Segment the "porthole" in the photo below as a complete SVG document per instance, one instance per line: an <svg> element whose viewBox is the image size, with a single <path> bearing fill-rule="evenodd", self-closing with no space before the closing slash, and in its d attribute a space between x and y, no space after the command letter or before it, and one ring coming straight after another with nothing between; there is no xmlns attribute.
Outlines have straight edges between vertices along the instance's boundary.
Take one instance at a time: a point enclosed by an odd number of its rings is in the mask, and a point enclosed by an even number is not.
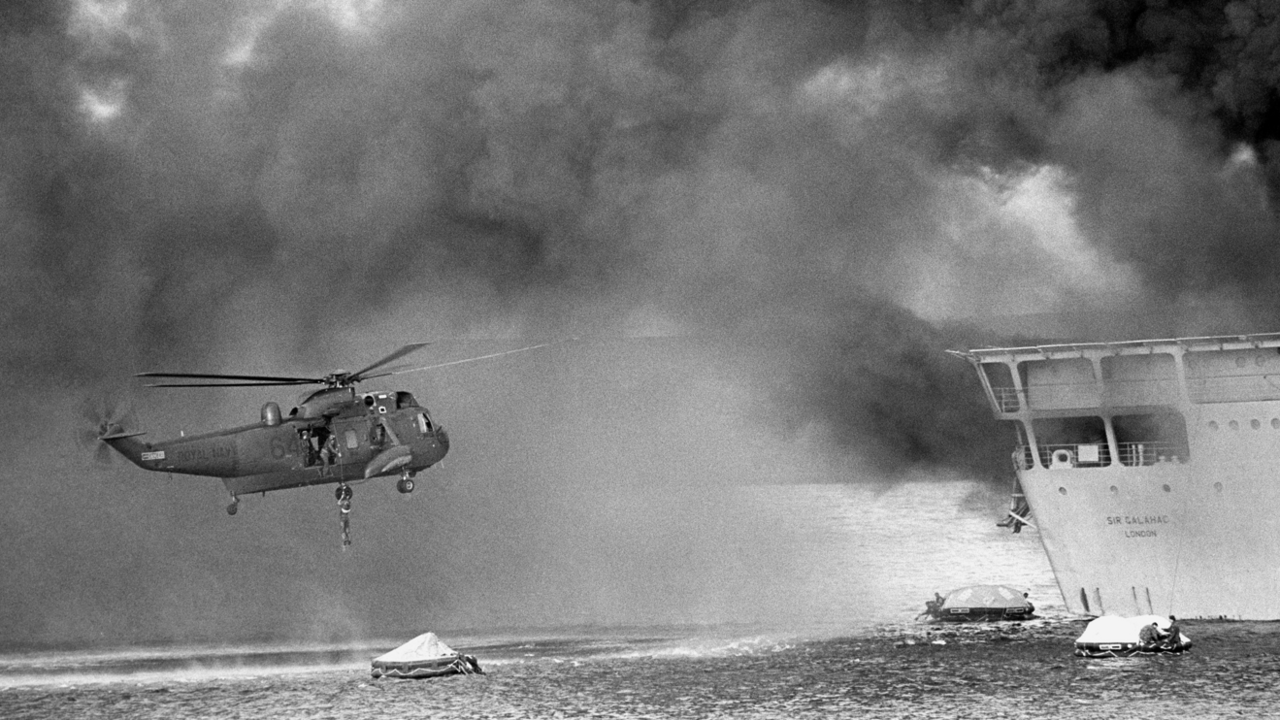
<svg viewBox="0 0 1280 720"><path fill-rule="evenodd" d="M1067 489L1064 487L1060 487L1059 486L1058 491L1060 494L1065 496L1067 493Z"/></svg>
<svg viewBox="0 0 1280 720"><path fill-rule="evenodd" d="M1256 419L1251 419L1250 423L1253 430L1258 430L1261 426L1260 420Z"/></svg>
<svg viewBox="0 0 1280 720"><path fill-rule="evenodd" d="M1231 430L1235 431L1239 430L1239 424L1237 420L1232 420L1228 423Z"/></svg>
<svg viewBox="0 0 1280 720"><path fill-rule="evenodd" d="M1271 425L1273 429L1280 429L1280 418L1273 418L1271 421Z"/></svg>
<svg viewBox="0 0 1280 720"><path fill-rule="evenodd" d="M1219 430L1219 424L1215 421L1209 421L1207 424L1208 430L1215 431ZM1278 424L1277 427L1280 427Z"/></svg>
<svg viewBox="0 0 1280 720"><path fill-rule="evenodd" d="M1171 488L1169 484L1164 484L1162 487L1164 492L1169 493L1167 492L1171 492Z"/></svg>
<svg viewBox="0 0 1280 720"><path fill-rule="evenodd" d="M1223 489L1223 486L1221 482L1215 482L1213 488L1214 486L1215 491L1221 493Z"/></svg>
<svg viewBox="0 0 1280 720"><path fill-rule="evenodd" d="M1118 490L1117 486L1113 485L1109 488L1111 494L1113 495L1117 495L1118 494Z"/></svg>

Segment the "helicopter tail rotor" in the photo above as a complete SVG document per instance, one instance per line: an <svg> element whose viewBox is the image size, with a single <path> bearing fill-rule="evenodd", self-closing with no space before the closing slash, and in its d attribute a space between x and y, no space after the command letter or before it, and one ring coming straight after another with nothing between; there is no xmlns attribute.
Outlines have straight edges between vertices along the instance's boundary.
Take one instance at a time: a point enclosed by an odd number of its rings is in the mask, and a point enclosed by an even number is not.
<svg viewBox="0 0 1280 720"><path fill-rule="evenodd" d="M100 465L110 465L115 457L113 450L102 440L107 436L122 433L128 427L135 425L135 417L132 407L127 403L111 396L104 396L96 398L88 398L81 404L80 413L83 423L76 435L77 444L84 449L93 448L95 461Z"/></svg>

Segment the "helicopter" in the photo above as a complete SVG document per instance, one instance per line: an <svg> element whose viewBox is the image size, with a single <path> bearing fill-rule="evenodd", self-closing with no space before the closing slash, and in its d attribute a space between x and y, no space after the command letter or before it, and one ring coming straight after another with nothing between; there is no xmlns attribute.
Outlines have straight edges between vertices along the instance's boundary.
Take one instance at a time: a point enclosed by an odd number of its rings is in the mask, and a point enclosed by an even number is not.
<svg viewBox="0 0 1280 720"><path fill-rule="evenodd" d="M353 494L351 483L398 474L397 491L406 495L415 489L414 475L442 461L451 446L447 432L409 391L356 392L357 383L382 377L432 369L545 347L550 343L435 365L406 369L390 369L385 366L423 348L430 343L410 343L357 371L336 370L319 378L231 374L150 372L137 373L136 377L183 381L150 384L146 387L252 387L322 385L320 389L305 392L286 415L275 401L263 404L258 423L155 442L140 441L143 432L128 432L118 420L104 419L96 430L98 439L144 470L221 478L232 499L226 513L236 515L241 495L334 483L343 527L343 545L349 545L348 520Z"/></svg>

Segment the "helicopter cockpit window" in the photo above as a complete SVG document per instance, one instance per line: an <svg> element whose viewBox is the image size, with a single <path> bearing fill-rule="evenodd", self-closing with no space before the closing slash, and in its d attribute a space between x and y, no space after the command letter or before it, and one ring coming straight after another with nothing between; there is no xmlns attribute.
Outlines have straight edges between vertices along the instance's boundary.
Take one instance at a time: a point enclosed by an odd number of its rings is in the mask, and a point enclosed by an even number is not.
<svg viewBox="0 0 1280 720"><path fill-rule="evenodd" d="M417 407L418 404L412 394L406 391L398 391L396 394L396 408Z"/></svg>
<svg viewBox="0 0 1280 720"><path fill-rule="evenodd" d="M431 421L425 413L418 413L416 417L417 422L420 433L425 435L433 430Z"/></svg>

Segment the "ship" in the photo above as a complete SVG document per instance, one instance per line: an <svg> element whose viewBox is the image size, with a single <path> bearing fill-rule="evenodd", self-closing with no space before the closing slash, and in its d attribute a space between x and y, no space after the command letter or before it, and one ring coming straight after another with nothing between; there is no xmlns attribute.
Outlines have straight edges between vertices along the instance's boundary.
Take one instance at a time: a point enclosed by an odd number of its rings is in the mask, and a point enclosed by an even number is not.
<svg viewBox="0 0 1280 720"><path fill-rule="evenodd" d="M1280 620L1280 333L1061 344L948 351L973 363L996 418L1013 429L1016 508L1009 510L1015 529L1026 523L1037 531L1068 612L1084 615L1169 615L1184 618Z"/></svg>

